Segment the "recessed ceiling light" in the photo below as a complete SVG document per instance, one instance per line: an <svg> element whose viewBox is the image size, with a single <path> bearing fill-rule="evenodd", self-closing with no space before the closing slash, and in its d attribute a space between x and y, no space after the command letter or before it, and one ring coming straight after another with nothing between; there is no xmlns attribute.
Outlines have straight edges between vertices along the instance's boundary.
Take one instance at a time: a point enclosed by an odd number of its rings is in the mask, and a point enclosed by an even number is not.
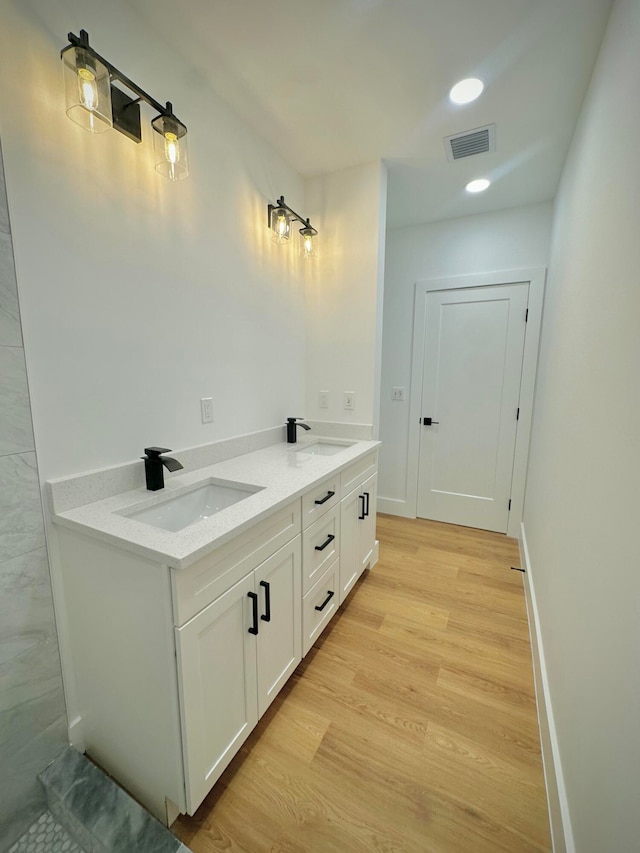
<svg viewBox="0 0 640 853"><path fill-rule="evenodd" d="M468 192L472 193L476 193L481 192L485 190L489 187L491 182L487 179L483 179L474 180L468 183L465 188Z"/></svg>
<svg viewBox="0 0 640 853"><path fill-rule="evenodd" d="M467 78L457 83L450 91L449 96L452 102L460 105L470 103L480 96L484 88L484 83L480 80L476 78Z"/></svg>

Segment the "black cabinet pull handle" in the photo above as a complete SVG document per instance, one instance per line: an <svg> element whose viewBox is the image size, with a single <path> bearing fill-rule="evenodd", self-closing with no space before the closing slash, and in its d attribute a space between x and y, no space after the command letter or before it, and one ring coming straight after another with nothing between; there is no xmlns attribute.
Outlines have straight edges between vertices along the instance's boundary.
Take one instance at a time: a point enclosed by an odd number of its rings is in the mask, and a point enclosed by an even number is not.
<svg viewBox="0 0 640 853"><path fill-rule="evenodd" d="M335 495L335 491L328 491L327 495L324 498L320 500L316 500L313 502L317 505L322 505L332 497Z"/></svg>
<svg viewBox="0 0 640 853"><path fill-rule="evenodd" d="M258 635L258 595L253 592L248 592L247 594L252 600L252 615L253 625L248 628L248 632L254 635Z"/></svg>
<svg viewBox="0 0 640 853"><path fill-rule="evenodd" d="M319 606L315 606L315 610L318 611L322 611L327 605L331 599L334 595L334 591L328 591L328 593L327 597L324 602L320 605Z"/></svg>
<svg viewBox="0 0 640 853"><path fill-rule="evenodd" d="M365 508L364 512L365 516L369 516L369 502L370 496L369 492L364 492L365 500Z"/></svg>
<svg viewBox="0 0 640 853"><path fill-rule="evenodd" d="M363 513L358 516L359 520L364 520L366 516L365 511L365 499L363 494L362 493L359 497L359 498L362 502L362 512Z"/></svg>
<svg viewBox="0 0 640 853"><path fill-rule="evenodd" d="M270 584L265 581L260 581L260 586L265 589L265 613L260 616L261 620L267 622L271 622L270 601Z"/></svg>
<svg viewBox="0 0 640 853"><path fill-rule="evenodd" d="M315 546L315 550L318 551L322 551L335 539L335 535L329 534L326 541L320 546Z"/></svg>

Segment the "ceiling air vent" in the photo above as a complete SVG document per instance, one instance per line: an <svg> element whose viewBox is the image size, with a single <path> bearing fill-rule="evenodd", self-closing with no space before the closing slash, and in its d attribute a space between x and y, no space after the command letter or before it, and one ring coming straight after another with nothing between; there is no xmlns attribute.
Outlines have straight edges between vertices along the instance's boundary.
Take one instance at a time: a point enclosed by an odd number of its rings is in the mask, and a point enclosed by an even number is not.
<svg viewBox="0 0 640 853"><path fill-rule="evenodd" d="M495 151L495 124L490 125L450 136L445 138L445 144L447 151L448 160L452 161L493 151Z"/></svg>

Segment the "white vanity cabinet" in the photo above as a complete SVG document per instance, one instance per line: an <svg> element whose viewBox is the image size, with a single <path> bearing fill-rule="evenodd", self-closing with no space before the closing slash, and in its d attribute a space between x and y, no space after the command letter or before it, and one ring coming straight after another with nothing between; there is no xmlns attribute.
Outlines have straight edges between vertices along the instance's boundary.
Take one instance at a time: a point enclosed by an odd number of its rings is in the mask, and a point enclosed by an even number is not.
<svg viewBox="0 0 640 853"><path fill-rule="evenodd" d="M371 454L348 468L342 474L342 498L340 504L340 525L341 531L339 583L340 591L339 603L342 604L365 568L375 562L375 528L377 493L376 454Z"/></svg>
<svg viewBox="0 0 640 853"><path fill-rule="evenodd" d="M193 814L299 663L329 623L362 571L376 561L375 528L377 449L371 448L344 467L313 459L291 467L290 448L279 449L285 473L302 472L289 493L274 478L275 505L227 529L216 546L193 528L173 544L119 516L124 494L103 510L99 501L91 506L90 517L101 521L92 528L83 509L54 517L50 544L59 576L59 611L72 745L87 752L163 822L170 823L180 811ZM109 534L111 524L124 535ZM236 480L244 481L241 466Z"/></svg>
<svg viewBox="0 0 640 853"><path fill-rule="evenodd" d="M301 500L295 499L184 569L173 569L115 545L60 527L56 537L63 583L66 623L73 670L73 698L78 714L71 722L71 743L87 752L162 821L169 822L178 811L193 814L301 659L302 634Z"/></svg>
<svg viewBox="0 0 640 853"><path fill-rule="evenodd" d="M301 569L299 535L209 605L182 627L175 629L186 788L187 809L190 814L194 812L294 670L301 658Z"/></svg>

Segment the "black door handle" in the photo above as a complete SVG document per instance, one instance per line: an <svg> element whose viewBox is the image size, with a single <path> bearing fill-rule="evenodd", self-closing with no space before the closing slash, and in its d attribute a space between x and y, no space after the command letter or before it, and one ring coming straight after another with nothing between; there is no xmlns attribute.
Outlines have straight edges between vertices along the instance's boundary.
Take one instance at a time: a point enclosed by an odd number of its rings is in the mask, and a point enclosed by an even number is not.
<svg viewBox="0 0 640 853"><path fill-rule="evenodd" d="M258 595L253 592L248 592L247 594L252 600L252 615L253 625L248 628L248 632L254 635L258 635Z"/></svg>
<svg viewBox="0 0 640 853"><path fill-rule="evenodd" d="M433 419L429 417L425 417L421 420L423 420L423 425L427 426L431 426L433 424L439 424L439 422L437 421L431 420Z"/></svg>
<svg viewBox="0 0 640 853"><path fill-rule="evenodd" d="M327 495L322 499L320 500L315 500L314 503L318 505L322 505L332 497L335 495L335 491L328 491Z"/></svg>
<svg viewBox="0 0 640 853"><path fill-rule="evenodd" d="M271 618L270 609L270 584L265 581L260 581L260 586L265 589L265 613L259 618L266 622L270 622Z"/></svg>
<svg viewBox="0 0 640 853"><path fill-rule="evenodd" d="M326 541L320 546L315 546L315 550L318 551L322 551L335 539L335 535L329 534Z"/></svg>
<svg viewBox="0 0 640 853"><path fill-rule="evenodd" d="M365 500L365 505L364 514L365 516L369 516L369 499L370 497L369 492L364 492Z"/></svg>
<svg viewBox="0 0 640 853"><path fill-rule="evenodd" d="M363 494L362 493L359 497L359 498L362 502L362 514L358 516L359 520L364 520L366 516L365 515L365 499Z"/></svg>
<svg viewBox="0 0 640 853"><path fill-rule="evenodd" d="M334 595L334 591L328 591L328 593L327 597L324 602L320 605L319 606L315 606L315 610L318 611L322 611L327 605L331 599Z"/></svg>

